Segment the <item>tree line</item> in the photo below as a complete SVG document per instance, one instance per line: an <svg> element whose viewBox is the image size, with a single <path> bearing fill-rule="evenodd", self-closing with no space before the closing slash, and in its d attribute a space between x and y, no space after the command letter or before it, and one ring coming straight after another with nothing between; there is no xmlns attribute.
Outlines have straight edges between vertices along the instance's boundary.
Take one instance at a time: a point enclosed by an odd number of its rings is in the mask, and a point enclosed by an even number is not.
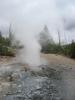
<svg viewBox="0 0 75 100"><path fill-rule="evenodd" d="M59 36L58 35L59 39L59 43L55 43L52 37L51 37L48 29L46 25L41 33L40 31L39 38L39 42L42 48L41 52L44 53L49 53L58 54L62 54L72 58L75 58L75 42L73 41L69 44L61 45L60 40L60 34L58 34ZM17 52L17 50L21 49L22 47L23 49L23 45L20 44L20 41L16 40L15 39L13 34L10 30L9 33L8 37L5 37L3 36L1 30L0 32L0 55L3 56L15 56ZM12 42L15 41L14 43Z"/></svg>
<svg viewBox="0 0 75 100"><path fill-rule="evenodd" d="M45 26L42 32L41 32L39 37L40 37L39 41L41 46L42 46L42 48L41 52L44 53L50 54L49 53L53 54L51 53L56 54L60 54L73 58L75 58L75 43L73 40L71 43L67 44L67 43L63 45L64 44L61 44L60 34L58 31L59 43L55 43L50 35L49 31L47 27L48 26Z"/></svg>

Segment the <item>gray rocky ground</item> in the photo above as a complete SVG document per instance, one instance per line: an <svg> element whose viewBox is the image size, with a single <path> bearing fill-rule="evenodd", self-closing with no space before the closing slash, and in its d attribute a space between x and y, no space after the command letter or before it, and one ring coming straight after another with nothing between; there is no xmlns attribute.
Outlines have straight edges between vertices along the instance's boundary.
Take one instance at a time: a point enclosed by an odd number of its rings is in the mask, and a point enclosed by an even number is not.
<svg viewBox="0 0 75 100"><path fill-rule="evenodd" d="M54 64L44 65L38 66L42 69L38 71L32 71L34 70L24 68L24 65L20 63L11 63L9 64L0 64L0 100L75 100L75 72L74 67L75 67L74 65L58 64Z"/></svg>

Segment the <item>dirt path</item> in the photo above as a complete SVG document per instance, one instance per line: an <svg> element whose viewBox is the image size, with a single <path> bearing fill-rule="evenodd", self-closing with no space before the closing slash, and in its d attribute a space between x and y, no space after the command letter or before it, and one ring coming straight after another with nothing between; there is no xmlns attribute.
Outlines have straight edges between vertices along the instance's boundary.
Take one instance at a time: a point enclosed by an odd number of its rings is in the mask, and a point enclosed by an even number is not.
<svg viewBox="0 0 75 100"><path fill-rule="evenodd" d="M75 65L75 60L69 58L61 55L53 54L41 54L41 57L47 60L49 64L61 64L64 65L62 64L69 65ZM5 64L15 61L16 58L11 58L13 57L9 58L11 57L0 57L0 64L7 63Z"/></svg>
<svg viewBox="0 0 75 100"><path fill-rule="evenodd" d="M69 58L61 55L51 54L42 54L42 56L43 58L44 56L45 60L46 58L49 63L50 64L61 64L64 65L62 64L69 65L75 65L75 60Z"/></svg>

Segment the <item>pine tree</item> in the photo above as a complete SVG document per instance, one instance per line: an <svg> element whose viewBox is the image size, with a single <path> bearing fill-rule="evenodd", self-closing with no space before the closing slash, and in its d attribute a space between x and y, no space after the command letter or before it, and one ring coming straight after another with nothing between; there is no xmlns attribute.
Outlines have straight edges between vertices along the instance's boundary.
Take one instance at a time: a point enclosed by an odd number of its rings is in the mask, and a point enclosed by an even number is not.
<svg viewBox="0 0 75 100"><path fill-rule="evenodd" d="M40 40L39 40L41 45L44 46L48 45L49 44L54 44L54 42L51 36L50 35L47 25L46 27L46 24L43 30L40 34Z"/></svg>

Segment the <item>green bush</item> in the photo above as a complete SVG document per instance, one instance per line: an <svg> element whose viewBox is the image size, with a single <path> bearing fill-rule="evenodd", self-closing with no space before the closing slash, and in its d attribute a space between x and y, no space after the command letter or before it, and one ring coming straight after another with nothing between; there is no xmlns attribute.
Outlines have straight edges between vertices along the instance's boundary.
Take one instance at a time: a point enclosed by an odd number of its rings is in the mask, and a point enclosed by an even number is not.
<svg viewBox="0 0 75 100"><path fill-rule="evenodd" d="M73 40L70 46L70 56L71 58L75 58L75 42Z"/></svg>
<svg viewBox="0 0 75 100"><path fill-rule="evenodd" d="M53 54L51 53L58 54L62 54L69 57L74 58L75 58L75 42L73 40L71 44L62 45L61 47L59 44L49 44L43 47L42 48L42 52L45 53L49 53Z"/></svg>
<svg viewBox="0 0 75 100"><path fill-rule="evenodd" d="M0 33L0 55L3 56L15 56L14 50L11 45L11 42L8 36L7 38L2 36L1 31Z"/></svg>
<svg viewBox="0 0 75 100"><path fill-rule="evenodd" d="M42 52L45 53L62 53L63 51L63 50L62 46L61 46L57 44L49 44L43 47L42 48Z"/></svg>
<svg viewBox="0 0 75 100"><path fill-rule="evenodd" d="M13 48L11 48L0 45L0 55L3 56L15 56L15 52L14 52Z"/></svg>

